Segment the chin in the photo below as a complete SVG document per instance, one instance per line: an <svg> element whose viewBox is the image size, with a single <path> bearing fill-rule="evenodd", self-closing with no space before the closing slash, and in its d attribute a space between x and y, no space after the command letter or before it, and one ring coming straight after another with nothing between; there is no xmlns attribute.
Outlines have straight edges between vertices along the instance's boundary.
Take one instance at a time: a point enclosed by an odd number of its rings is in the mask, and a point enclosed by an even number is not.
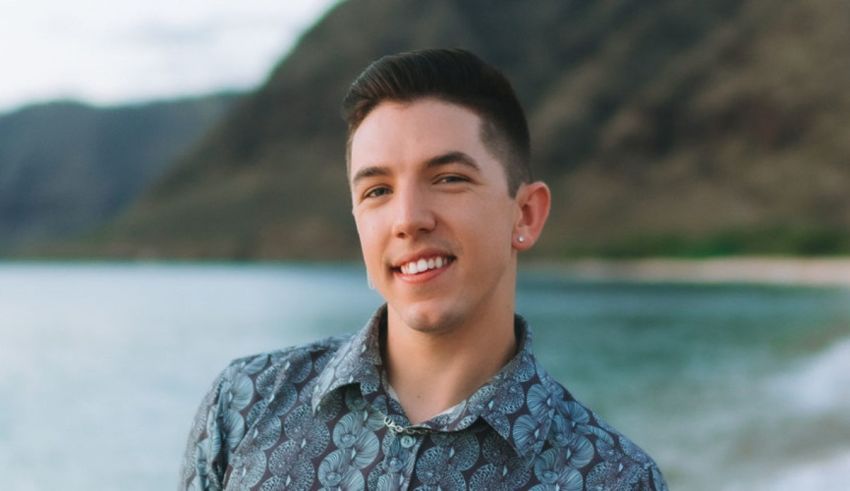
<svg viewBox="0 0 850 491"><path fill-rule="evenodd" d="M421 305L408 305L398 308L394 308L398 318L408 327L414 330L425 333L436 333L450 330L458 321L458 315L443 306L429 305Z"/></svg>

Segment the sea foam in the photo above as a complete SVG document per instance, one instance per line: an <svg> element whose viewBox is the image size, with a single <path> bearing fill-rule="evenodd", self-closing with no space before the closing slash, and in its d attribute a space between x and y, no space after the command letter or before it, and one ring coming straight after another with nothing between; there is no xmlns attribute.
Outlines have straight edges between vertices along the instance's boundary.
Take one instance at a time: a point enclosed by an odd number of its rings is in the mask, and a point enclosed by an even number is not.
<svg viewBox="0 0 850 491"><path fill-rule="evenodd" d="M803 462L772 475L755 481L726 487L726 491L745 491L755 490L788 491L810 490L825 491L847 491L847 479L850 474L850 449L846 449L844 452L818 460Z"/></svg>
<svg viewBox="0 0 850 491"><path fill-rule="evenodd" d="M780 375L774 382L773 386L775 390L785 395L784 400L792 402L793 407L802 410L819 413L828 412L850 408L850 337L837 342L830 347L799 365L794 370ZM789 394L793 394L793 398L787 398Z"/></svg>

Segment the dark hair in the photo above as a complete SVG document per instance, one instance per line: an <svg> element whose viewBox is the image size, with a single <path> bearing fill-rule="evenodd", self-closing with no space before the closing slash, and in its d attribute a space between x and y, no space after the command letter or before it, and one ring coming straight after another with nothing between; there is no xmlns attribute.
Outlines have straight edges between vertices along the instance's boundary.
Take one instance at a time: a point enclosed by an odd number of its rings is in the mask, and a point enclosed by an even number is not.
<svg viewBox="0 0 850 491"><path fill-rule="evenodd" d="M476 113L482 121L481 130L482 141L504 165L507 177L509 195L514 196L521 183L531 181L529 132L525 116L510 83L500 71L470 52L460 49L426 49L382 57L368 66L352 84L343 102L343 115L348 127L347 160L349 156L352 135L372 110L384 101L408 102L427 97L433 97L462 106Z"/></svg>

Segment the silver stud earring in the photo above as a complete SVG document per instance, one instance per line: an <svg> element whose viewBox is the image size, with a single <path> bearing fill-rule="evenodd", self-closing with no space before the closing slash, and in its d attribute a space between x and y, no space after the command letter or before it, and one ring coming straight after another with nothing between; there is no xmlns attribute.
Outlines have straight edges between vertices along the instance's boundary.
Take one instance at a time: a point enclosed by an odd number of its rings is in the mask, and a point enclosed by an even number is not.
<svg viewBox="0 0 850 491"><path fill-rule="evenodd" d="M517 237L517 241L520 243L524 243L525 241L525 240L524 236L521 235Z"/></svg>

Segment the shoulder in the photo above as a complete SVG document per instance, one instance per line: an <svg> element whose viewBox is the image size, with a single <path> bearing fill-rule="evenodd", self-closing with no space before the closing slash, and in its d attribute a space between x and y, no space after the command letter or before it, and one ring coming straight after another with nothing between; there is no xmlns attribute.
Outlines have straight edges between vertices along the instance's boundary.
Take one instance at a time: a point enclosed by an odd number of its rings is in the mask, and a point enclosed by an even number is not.
<svg viewBox="0 0 850 491"><path fill-rule="evenodd" d="M282 372L295 372L308 365L312 368L315 363L321 364L331 358L350 335L326 338L306 344L288 347L283 349L259 353L235 359L230 362L222 374L225 378L240 374L251 375L270 370Z"/></svg>
<svg viewBox="0 0 850 491"><path fill-rule="evenodd" d="M312 392L312 386L324 368L346 341L346 336L324 338L310 343L238 358L230 362L219 376L208 398L211 398L223 432L227 434L234 445L240 440L246 429L254 425L270 404L290 406L309 397Z"/></svg>
<svg viewBox="0 0 850 491"><path fill-rule="evenodd" d="M270 406L293 405L310 390L306 388L345 341L347 337L332 337L304 345L242 357L234 360L219 374L204 398L197 412L187 444L184 460L181 486L188 488L196 485L204 489L219 489L224 480L225 471L233 453L244 437L248 429L255 425Z"/></svg>
<svg viewBox="0 0 850 491"><path fill-rule="evenodd" d="M271 404L289 406L310 397L312 386L328 362L336 353L347 338L343 336L326 338L312 343L252 355L235 359L222 371L208 397L224 432L229 435L233 444L240 439L245 429L252 426Z"/></svg>
<svg viewBox="0 0 850 491"><path fill-rule="evenodd" d="M321 372L329 361L350 336L337 336L323 339L310 343L238 358L230 362L219 377L218 399L226 404L239 406L239 399L263 399L268 398L283 386L303 386ZM223 395L228 390L232 392Z"/></svg>
<svg viewBox="0 0 850 491"><path fill-rule="evenodd" d="M588 489L620 489L667 490L666 484L657 465L647 453L627 437L578 400L558 382L545 374L544 380L555 403L552 422L546 446L535 461L535 472L543 472L552 467L562 467L558 470L564 477L572 475L573 479L581 479Z"/></svg>

